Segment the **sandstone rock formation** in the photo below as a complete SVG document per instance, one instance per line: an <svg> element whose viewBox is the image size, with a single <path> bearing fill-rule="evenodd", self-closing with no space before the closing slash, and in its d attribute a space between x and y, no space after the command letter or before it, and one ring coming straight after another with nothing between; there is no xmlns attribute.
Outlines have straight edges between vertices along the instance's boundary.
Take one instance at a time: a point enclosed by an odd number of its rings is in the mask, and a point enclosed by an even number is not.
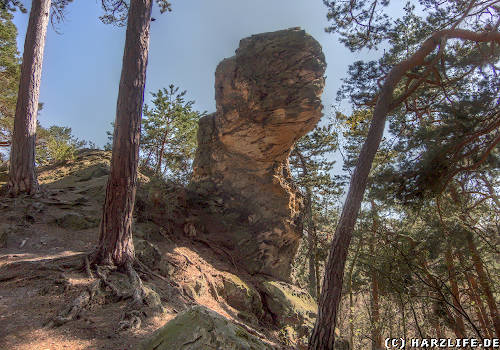
<svg viewBox="0 0 500 350"><path fill-rule="evenodd" d="M140 345L140 350L172 350L176 349L195 350L215 349L238 350L242 349L255 350L271 350L274 348L269 344L264 342L244 329L240 326L233 323L221 315L201 305L197 305L180 314L157 331Z"/></svg>
<svg viewBox="0 0 500 350"><path fill-rule="evenodd" d="M278 281L264 281L259 286L264 303L266 306L266 312L271 314L273 322L280 328L280 332L284 338L292 344L306 346L317 316L317 305L313 298L305 291L293 285Z"/></svg>
<svg viewBox="0 0 500 350"><path fill-rule="evenodd" d="M215 93L217 110L214 114L202 118L199 126L197 155L194 162L191 189L200 195L192 205L200 209L190 220L185 231L191 235L199 235L223 245L238 264L252 274L258 273L267 274L285 280L289 278L291 262L296 252L301 234L302 222L301 214L302 199L291 180L288 159L289 154L295 142L302 136L314 128L322 115L322 105L320 99L324 84L325 60L319 42L298 28L255 35L241 40L235 56L223 60L216 69Z"/></svg>

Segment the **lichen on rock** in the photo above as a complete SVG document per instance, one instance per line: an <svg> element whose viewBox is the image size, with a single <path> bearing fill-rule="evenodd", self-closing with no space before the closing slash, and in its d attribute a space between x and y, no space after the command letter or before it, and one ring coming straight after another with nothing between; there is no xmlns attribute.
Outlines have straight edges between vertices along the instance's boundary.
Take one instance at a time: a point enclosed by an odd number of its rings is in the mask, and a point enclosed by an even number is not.
<svg viewBox="0 0 500 350"><path fill-rule="evenodd" d="M295 142L302 136L314 128L322 115L322 106L320 98L324 84L325 59L319 43L299 28L255 35L241 40L235 56L223 60L216 69L215 91L217 111L213 114L200 119L198 135L198 148L193 166L193 175L190 187L198 196L199 212L194 212L196 234L204 234L233 252L242 267L252 274L261 273L285 280L289 279L291 262L297 250L302 228L301 208L302 198L291 180L288 157Z"/></svg>
<svg viewBox="0 0 500 350"><path fill-rule="evenodd" d="M247 319L253 322L257 318L261 318L263 311L263 307L260 295L253 285L244 282L237 276L226 272L222 277L222 285L218 288L218 292L226 301L230 306L238 310L242 319Z"/></svg>
<svg viewBox="0 0 500 350"><path fill-rule="evenodd" d="M196 350L216 349L235 350L271 350L273 347L247 332L245 329L235 324L221 315L203 306L199 305L191 308L180 314L157 331L148 339L143 342L140 347L141 350L171 350L175 349Z"/></svg>
<svg viewBox="0 0 500 350"><path fill-rule="evenodd" d="M280 281L263 281L259 286L267 310L271 315L273 320L276 324L282 330L283 336L289 339L294 343L306 343L312 329L317 316L317 305L313 298L305 291L293 285Z"/></svg>
<svg viewBox="0 0 500 350"><path fill-rule="evenodd" d="M78 213L73 212L69 212L64 214L64 215L55 219L56 224L62 227L75 230L83 230L91 228L97 227L99 223L98 219L91 217L85 216Z"/></svg>

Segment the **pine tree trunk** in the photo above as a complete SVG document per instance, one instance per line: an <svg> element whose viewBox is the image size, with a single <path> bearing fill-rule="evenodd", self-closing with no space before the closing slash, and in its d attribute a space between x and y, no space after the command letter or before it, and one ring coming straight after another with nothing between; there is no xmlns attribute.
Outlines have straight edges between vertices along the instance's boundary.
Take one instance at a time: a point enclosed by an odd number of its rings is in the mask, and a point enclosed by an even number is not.
<svg viewBox="0 0 500 350"><path fill-rule="evenodd" d="M170 131L169 124L167 121L167 127L162 139L161 146L159 154L158 162L156 170L156 175L159 175L161 170L161 166L163 159L165 144L169 133ZM166 165L165 168L166 170Z"/></svg>
<svg viewBox="0 0 500 350"><path fill-rule="evenodd" d="M493 321L496 337L500 339L500 319L498 314L498 310L495 299L491 290L489 281L486 274L484 270L483 264L474 242L472 235L469 232L466 236L469 249L473 261L474 267L479 278L479 282L484 293L486 297L487 304L489 308L491 317Z"/></svg>
<svg viewBox="0 0 500 350"><path fill-rule="evenodd" d="M309 350L334 350L335 332L338 308L341 298L344 268L352 235L366 187L369 174L376 153L382 139L387 113L389 112L394 87L398 80L399 69L406 70L402 67L397 67L389 75L379 97L367 136L361 150L351 181L340 219L335 231L326 266L321 295L319 299L318 316L308 346Z"/></svg>
<svg viewBox="0 0 500 350"><path fill-rule="evenodd" d="M382 349L382 339L380 331L380 319L379 296L379 291L378 280L372 269L372 281L371 285L372 289L372 350L378 350Z"/></svg>
<svg viewBox="0 0 500 350"><path fill-rule="evenodd" d="M452 295L452 299L453 304L458 311L462 309L460 302L460 295L458 285L456 278L456 273L450 246L448 245L447 249L445 253L445 260L448 272L449 280L451 288ZM459 338L465 338L465 327L462 315L458 313L454 319L455 327L454 331L458 339Z"/></svg>
<svg viewBox="0 0 500 350"><path fill-rule="evenodd" d="M469 289L469 293L471 298L474 302L478 319L480 323L485 336L489 338L493 338L492 328L493 328L487 314L483 303L478 293L479 289L476 281L474 277L470 273L466 271L465 274L468 283Z"/></svg>
<svg viewBox="0 0 500 350"><path fill-rule="evenodd" d="M319 261L316 256L315 262L315 266L316 286L316 300L318 300L321 290L320 270ZM315 229L315 234L316 242L315 246L317 247L317 240L318 234L317 236L317 232Z"/></svg>
<svg viewBox="0 0 500 350"><path fill-rule="evenodd" d="M312 197L311 190L307 187L306 202L307 220L308 242L309 271L309 291L312 297L317 301L317 289L316 280L317 282L316 273L316 243L315 230L312 215Z"/></svg>
<svg viewBox="0 0 500 350"><path fill-rule="evenodd" d="M97 262L101 264L123 266L134 259L134 250L131 227L137 183L137 173L142 111L149 45L149 38L152 0L131 0L129 10L121 77L118 96L110 174L108 180L102 219L100 227L100 235L97 256Z"/></svg>
<svg viewBox="0 0 500 350"><path fill-rule="evenodd" d="M335 331L338 307L340 303L345 262L352 235L366 187L369 174L375 156L381 142L387 116L390 111L402 102L393 100L393 93L396 86L407 71L424 63L426 58L442 41L443 37L465 40L473 40L479 42L498 42L498 32L492 32L487 34L455 29L437 31L424 42L414 54L392 68L385 79L377 99L368 133L359 155L351 180L340 219L335 231L326 266L321 295L319 299L318 316L308 346L308 350L334 350Z"/></svg>
<svg viewBox="0 0 500 350"><path fill-rule="evenodd" d="M355 349L354 344L354 306L352 288L352 278L355 265L356 264L361 245L362 240L359 240L349 271L348 277L349 295L349 317L350 339L350 343L351 349Z"/></svg>
<svg viewBox="0 0 500 350"><path fill-rule="evenodd" d="M370 268L371 282L371 295L372 323L371 327L372 335L372 350L378 350L382 349L382 339L380 331L380 319L379 296L379 290L378 277L375 269L372 264ZM376 211L376 206L373 200L371 203L371 209L373 218L372 231L372 235L370 241L370 254L374 257L376 253L375 249L375 245L376 233L378 229L378 221Z"/></svg>
<svg viewBox="0 0 500 350"><path fill-rule="evenodd" d="M33 194L37 192L39 188L35 171L35 147L38 105L45 41L50 12L51 0L33 0L25 40L19 88L18 93L10 158L9 181L9 195L16 196L21 193Z"/></svg>
<svg viewBox="0 0 500 350"><path fill-rule="evenodd" d="M315 233L315 229L312 227L310 227L309 240L308 245L309 243L309 290L313 298L317 301L317 288L316 267L316 238L314 237Z"/></svg>

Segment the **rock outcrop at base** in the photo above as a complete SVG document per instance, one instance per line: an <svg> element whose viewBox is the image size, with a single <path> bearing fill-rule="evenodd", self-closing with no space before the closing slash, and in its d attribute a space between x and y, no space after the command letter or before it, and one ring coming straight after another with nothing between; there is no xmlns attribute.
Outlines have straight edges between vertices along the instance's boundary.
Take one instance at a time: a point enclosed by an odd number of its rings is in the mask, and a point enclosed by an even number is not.
<svg viewBox="0 0 500 350"><path fill-rule="evenodd" d="M140 347L141 350L172 350L176 349L193 350L219 349L232 350L239 350L243 349L254 350L273 350L274 348L248 332L240 326L233 323L221 315L203 306L198 305L180 314L157 331L153 336L142 343Z"/></svg>
<svg viewBox="0 0 500 350"><path fill-rule="evenodd" d="M307 342L314 326L317 315L317 305L313 298L304 290L290 284L278 281L263 281L259 286L266 308L266 312L270 313L273 321L279 328L284 341L289 341L291 345L298 345L307 346Z"/></svg>
<svg viewBox="0 0 500 350"><path fill-rule="evenodd" d="M296 253L302 229L301 207L302 199L291 180L288 157L295 142L302 136L314 128L322 115L322 106L320 98L324 84L325 61L320 44L298 27L286 30L255 35L241 40L235 56L224 60L217 66L215 88L217 112L201 119L198 134L198 148L193 166L193 175L190 188L200 196L194 206L199 208L190 219L185 230L189 235L201 235L225 247L238 263L251 274L262 273L284 280L289 278L292 259Z"/></svg>

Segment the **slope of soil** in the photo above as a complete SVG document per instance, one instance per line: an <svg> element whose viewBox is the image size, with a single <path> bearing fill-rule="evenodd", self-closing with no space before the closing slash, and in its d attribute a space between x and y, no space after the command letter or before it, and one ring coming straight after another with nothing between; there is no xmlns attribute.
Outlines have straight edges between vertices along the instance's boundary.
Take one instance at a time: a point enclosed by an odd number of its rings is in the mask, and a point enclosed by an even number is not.
<svg viewBox="0 0 500 350"><path fill-rule="evenodd" d="M107 295L97 296L74 320L57 327L50 327L49 321L76 298L82 290L91 284L92 280L85 272L83 259L94 247L98 238L98 227L109 163L109 154L101 151L85 151L71 162L41 169L39 175L40 182L43 186L43 194L38 198L1 198L0 205L0 349L24 350L33 349L49 350L70 349L135 349L138 343L189 306L201 304L241 324L252 333L281 348L286 348L278 344L278 330L263 319L257 324L238 318L238 311L228 305L218 292L224 284L224 276L231 273L246 281L251 281L252 277L236 269L225 254L202 242L194 243L187 238L169 233L166 229L151 222L143 222L135 224L137 255L154 273L140 273L145 286L157 292L163 304L162 312L143 315L143 321L140 328L120 330L120 322L123 318L128 302L124 300L115 300ZM148 182L147 177L141 175L142 183Z"/></svg>

